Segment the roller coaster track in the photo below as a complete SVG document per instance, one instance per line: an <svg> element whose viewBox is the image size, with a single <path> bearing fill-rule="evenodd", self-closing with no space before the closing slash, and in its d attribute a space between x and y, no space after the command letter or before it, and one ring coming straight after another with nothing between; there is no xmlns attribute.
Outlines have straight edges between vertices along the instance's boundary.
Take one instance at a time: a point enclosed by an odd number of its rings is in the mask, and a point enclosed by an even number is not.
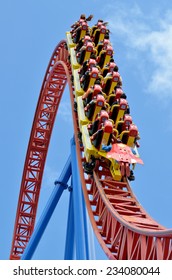
<svg viewBox="0 0 172 280"><path fill-rule="evenodd" d="M71 82L72 71L68 58L68 52L65 39L57 45L51 58L44 78L36 110L27 151L24 167L20 191L17 211L12 244L10 259L20 259L26 247L34 229L36 215L42 179L48 148L55 119L64 89L67 82L69 87L74 127L74 131L77 153L79 169L85 201L93 230L99 242L108 258L118 260L124 259L133 260L172 260L172 231L165 228L152 219L141 206L134 195L128 181L118 182L113 179L109 170L101 161L94 169L93 178L84 173L82 164L85 160L83 148L80 144L78 138L78 134L79 130L78 126L77 113L73 110L74 98L74 87Z"/></svg>

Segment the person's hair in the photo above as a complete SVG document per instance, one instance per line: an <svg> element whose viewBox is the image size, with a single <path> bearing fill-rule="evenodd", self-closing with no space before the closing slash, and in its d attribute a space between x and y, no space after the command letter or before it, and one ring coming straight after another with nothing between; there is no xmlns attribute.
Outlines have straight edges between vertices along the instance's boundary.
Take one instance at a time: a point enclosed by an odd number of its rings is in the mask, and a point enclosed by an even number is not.
<svg viewBox="0 0 172 280"><path fill-rule="evenodd" d="M86 19L86 15L85 14L81 14L80 19Z"/></svg>
<svg viewBox="0 0 172 280"><path fill-rule="evenodd" d="M100 79L97 79L95 82L95 84L99 84L100 86L101 82Z"/></svg>
<svg viewBox="0 0 172 280"><path fill-rule="evenodd" d="M116 72L118 72L118 68L119 69L117 65L115 65L114 70Z"/></svg>
<svg viewBox="0 0 172 280"><path fill-rule="evenodd" d="M90 56L91 59L96 59L96 56L93 52Z"/></svg>

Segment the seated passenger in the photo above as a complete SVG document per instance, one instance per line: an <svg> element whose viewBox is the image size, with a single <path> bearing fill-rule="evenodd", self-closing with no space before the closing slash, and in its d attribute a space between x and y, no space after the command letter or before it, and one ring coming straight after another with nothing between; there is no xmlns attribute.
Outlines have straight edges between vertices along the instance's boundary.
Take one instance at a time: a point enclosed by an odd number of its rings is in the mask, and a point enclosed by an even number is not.
<svg viewBox="0 0 172 280"><path fill-rule="evenodd" d="M85 92L90 86L94 85L95 81L99 79L100 79L101 81L102 77L99 72L98 68L94 67L91 67L93 68L89 70L85 72L85 74L81 77L80 81L81 87Z"/></svg>
<svg viewBox="0 0 172 280"><path fill-rule="evenodd" d="M82 47L82 46L87 45L88 42L92 42L92 40L90 36L89 37L89 33L87 30L85 37L81 38L78 43L75 47L74 49L76 52L77 54L79 52Z"/></svg>
<svg viewBox="0 0 172 280"><path fill-rule="evenodd" d="M102 151L103 150L107 152L109 152L111 150L112 146L112 144L119 143L121 143L122 142L119 137L117 129L113 128L113 132L111 136L111 141L109 145L104 145L103 143L102 147Z"/></svg>
<svg viewBox="0 0 172 280"><path fill-rule="evenodd" d="M101 24L98 24L97 28L92 35L92 39L95 44L96 47L97 45L100 41L104 40L104 39L106 32L106 26Z"/></svg>
<svg viewBox="0 0 172 280"><path fill-rule="evenodd" d="M76 29L80 26L81 22L85 21L86 20L86 16L83 14L81 14L80 19L73 24L71 26L72 30L70 32L72 35Z"/></svg>
<svg viewBox="0 0 172 280"><path fill-rule="evenodd" d="M131 147L134 147L136 145L138 147L139 147L139 143L137 142L138 138L139 140L140 138L137 126L133 124L130 124L129 129L127 130L122 131L120 135L120 138L122 142L123 143Z"/></svg>
<svg viewBox="0 0 172 280"><path fill-rule="evenodd" d="M90 31L90 34L92 37L95 31L98 27L99 25L99 28L102 24L103 26L103 20L101 19L99 19L96 24L92 27Z"/></svg>
<svg viewBox="0 0 172 280"><path fill-rule="evenodd" d="M88 89L83 95L82 97L84 105L84 107L93 99L95 99L98 94L102 94L103 96L102 87L100 85L100 81L98 81L100 80L96 81L94 85L89 88Z"/></svg>
<svg viewBox="0 0 172 280"><path fill-rule="evenodd" d="M89 135L91 136L98 130L102 127L102 123L103 125L105 121L109 119L109 116L107 111L103 110L101 110L99 114L96 117L95 121L89 124L88 127Z"/></svg>
<svg viewBox="0 0 172 280"><path fill-rule="evenodd" d="M105 65L110 62L110 61L113 56L113 52L114 54L112 46L109 45L105 48L107 49L102 49L102 50L96 60L100 68L103 68L104 66Z"/></svg>
<svg viewBox="0 0 172 280"><path fill-rule="evenodd" d="M110 120L111 118L114 122L115 125L122 117L123 119L123 117L128 105L128 103L125 99L121 99L120 98L119 103L112 105L111 109L110 110L109 114Z"/></svg>
<svg viewBox="0 0 172 280"><path fill-rule="evenodd" d="M116 99L120 100L119 99L121 98L126 99L127 97L125 93L123 91L121 87L116 86L114 91L116 96Z"/></svg>
<svg viewBox="0 0 172 280"><path fill-rule="evenodd" d="M124 115L124 119L119 121L116 125L116 127L118 131L119 135L120 134L124 131L129 131L129 128L132 123L132 117L130 115L126 114Z"/></svg>
<svg viewBox="0 0 172 280"><path fill-rule="evenodd" d="M97 45L97 53L98 57L101 51L106 49L109 44L111 47L110 39L109 41L109 36L105 35L105 36L104 40L100 41Z"/></svg>
<svg viewBox="0 0 172 280"><path fill-rule="evenodd" d="M106 76L104 78L102 84L103 92L105 92L107 96L111 94L114 90L116 86L121 85L122 79L119 73L114 71L112 72L108 72Z"/></svg>
<svg viewBox="0 0 172 280"><path fill-rule="evenodd" d="M86 60L82 65L82 66L79 70L78 72L79 74L80 79L84 73L87 71L89 71L93 68L91 67L96 67L97 64L95 58L96 58L95 54L91 54L90 59Z"/></svg>
<svg viewBox="0 0 172 280"><path fill-rule="evenodd" d="M111 61L103 67L101 71L101 72L104 78L107 74L107 73L112 72L110 73L114 72L118 72L119 69L116 63L115 62L111 62Z"/></svg>
<svg viewBox="0 0 172 280"><path fill-rule="evenodd" d="M86 22L91 20L93 17L93 15L90 15L87 19L85 14L81 14L80 19L73 24L71 26L72 30L69 32L72 33L78 28L76 27L79 27L82 22Z"/></svg>
<svg viewBox="0 0 172 280"><path fill-rule="evenodd" d="M101 111L105 104L105 100L103 96L101 95L97 95L95 99L92 100L87 104L85 108L84 107L86 117L90 120L93 121L95 120L95 118L100 111Z"/></svg>
<svg viewBox="0 0 172 280"><path fill-rule="evenodd" d="M76 44L84 37L88 29L88 26L86 22L81 22L81 23L75 30L72 35L73 42Z"/></svg>
<svg viewBox="0 0 172 280"><path fill-rule="evenodd" d="M82 47L78 53L77 53L76 57L79 64L83 64L84 62L90 58L91 54L96 54L96 49L94 47L92 42L87 42L87 44L82 46Z"/></svg>
<svg viewBox="0 0 172 280"><path fill-rule="evenodd" d="M120 138L122 142L123 143L132 148L131 149L131 150L134 155L139 156L135 149L135 146L138 147L140 146L138 142L136 141L140 139L139 133L137 128L138 127L131 123L133 122L132 121L131 116L127 115L123 118L125 119L125 124L122 131L120 135ZM135 178L133 170L130 169L128 176L127 174L128 180L133 181L135 180ZM134 169L135 165L135 163L132 163L132 169Z"/></svg>
<svg viewBox="0 0 172 280"><path fill-rule="evenodd" d="M117 89L113 90L111 94L109 95L108 100L109 105L112 106L114 104L118 104L120 99L121 98L126 99L126 95L125 94L121 88L115 88Z"/></svg>
<svg viewBox="0 0 172 280"><path fill-rule="evenodd" d="M94 146L99 150L103 149L102 148L102 147L110 145L113 133L113 125L111 121L110 120L106 120L102 125L102 127L95 132L90 138L91 141Z"/></svg>

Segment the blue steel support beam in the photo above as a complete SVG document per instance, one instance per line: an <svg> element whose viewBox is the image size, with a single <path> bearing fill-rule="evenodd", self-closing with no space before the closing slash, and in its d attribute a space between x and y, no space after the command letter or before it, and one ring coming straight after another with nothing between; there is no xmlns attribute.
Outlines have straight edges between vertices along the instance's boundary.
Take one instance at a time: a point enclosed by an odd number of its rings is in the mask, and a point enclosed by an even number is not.
<svg viewBox="0 0 172 280"><path fill-rule="evenodd" d="M73 200L73 190L71 187L70 194L69 204L68 215L68 220L67 227L66 238L65 249L64 260L72 260L74 256L74 217Z"/></svg>
<svg viewBox="0 0 172 280"><path fill-rule="evenodd" d="M71 158L69 157L63 170L60 176L58 181L55 182L55 186L51 195L43 212L41 217L37 224L28 244L21 258L23 260L30 260L32 257L41 238L50 219L59 200L63 192L67 187L67 183L71 175Z"/></svg>
<svg viewBox="0 0 172 280"><path fill-rule="evenodd" d="M85 235L86 245L86 249L87 259L90 260L94 260L96 259L95 254L94 236L93 230L89 218L87 211L86 205L84 200L84 196L82 194L83 208L84 224Z"/></svg>
<svg viewBox="0 0 172 280"><path fill-rule="evenodd" d="M80 178L78 168L76 153L76 148L74 139L72 137L71 144L71 155L72 175L73 189L74 209L74 223L76 250L76 259L79 260L86 260L87 258L86 247L85 230L83 210L82 190Z"/></svg>

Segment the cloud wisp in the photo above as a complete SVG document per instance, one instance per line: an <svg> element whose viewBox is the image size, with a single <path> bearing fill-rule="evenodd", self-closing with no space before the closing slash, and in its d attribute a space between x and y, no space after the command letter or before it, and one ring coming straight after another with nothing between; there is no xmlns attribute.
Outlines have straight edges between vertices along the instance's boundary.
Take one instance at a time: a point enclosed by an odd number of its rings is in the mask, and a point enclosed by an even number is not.
<svg viewBox="0 0 172 280"><path fill-rule="evenodd" d="M120 40L120 43L123 43L131 52L132 56L126 59L139 59L143 65L143 70L141 74L145 75L146 71L149 76L147 80L148 81L146 91L147 91L160 99L168 98L172 98L172 26L172 10L168 10L165 14L157 13L153 15L153 13L149 14L150 13L145 14L137 4L129 11L123 8L118 9L118 13L115 13L115 18L111 8L108 19L110 28L112 31L113 36L111 37L113 42L113 37ZM135 64L137 68L137 63L135 63Z"/></svg>
<svg viewBox="0 0 172 280"><path fill-rule="evenodd" d="M71 115L72 117L71 109L72 111L70 100L68 101L62 101L60 105L58 110L58 114L62 119L63 120L68 123L72 123L72 119Z"/></svg>

